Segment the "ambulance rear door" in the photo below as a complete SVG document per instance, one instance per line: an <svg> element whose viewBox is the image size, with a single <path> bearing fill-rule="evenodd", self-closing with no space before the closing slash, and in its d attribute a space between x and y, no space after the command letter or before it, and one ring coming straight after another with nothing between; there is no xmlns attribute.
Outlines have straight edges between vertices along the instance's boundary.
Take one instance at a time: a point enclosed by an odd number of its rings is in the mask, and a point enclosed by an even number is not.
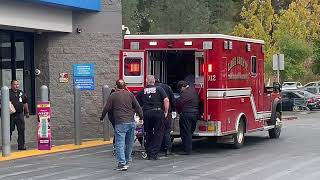
<svg viewBox="0 0 320 180"><path fill-rule="evenodd" d="M128 88L134 92L140 90L144 85L145 74L146 68L145 63L146 55L146 51L136 51L124 50L120 50L120 55L119 76L125 81Z"/></svg>

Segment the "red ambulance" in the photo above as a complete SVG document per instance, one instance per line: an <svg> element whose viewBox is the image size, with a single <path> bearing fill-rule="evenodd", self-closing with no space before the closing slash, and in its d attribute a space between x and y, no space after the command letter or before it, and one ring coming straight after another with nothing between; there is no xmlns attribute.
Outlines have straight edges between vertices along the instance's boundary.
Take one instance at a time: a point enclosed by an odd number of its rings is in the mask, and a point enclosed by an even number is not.
<svg viewBox="0 0 320 180"><path fill-rule="evenodd" d="M135 94L144 87L145 83L146 75L154 75L163 82L171 86L175 93L177 82L186 78L193 81L194 87L198 91L201 103L199 111L201 115L193 136L206 137L215 137L218 142L231 143L235 148L239 148L244 144L245 133L268 130L270 138L279 138L281 131L281 107L279 90L276 86L270 90L264 84L264 41L260 40L232 36L219 34L173 34L169 35L126 35L124 38L124 47L120 52L120 78L124 79L129 90ZM179 136L179 125L178 119L174 121L173 133L173 137Z"/></svg>

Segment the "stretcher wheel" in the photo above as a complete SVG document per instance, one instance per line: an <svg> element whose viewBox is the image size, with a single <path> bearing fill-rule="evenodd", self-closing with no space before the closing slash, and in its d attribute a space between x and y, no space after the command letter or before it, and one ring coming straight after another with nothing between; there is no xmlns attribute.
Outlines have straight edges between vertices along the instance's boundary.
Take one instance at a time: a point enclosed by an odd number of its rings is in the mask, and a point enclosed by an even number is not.
<svg viewBox="0 0 320 180"><path fill-rule="evenodd" d="M141 155L142 158L145 159L147 158L147 153L146 152L142 152Z"/></svg>

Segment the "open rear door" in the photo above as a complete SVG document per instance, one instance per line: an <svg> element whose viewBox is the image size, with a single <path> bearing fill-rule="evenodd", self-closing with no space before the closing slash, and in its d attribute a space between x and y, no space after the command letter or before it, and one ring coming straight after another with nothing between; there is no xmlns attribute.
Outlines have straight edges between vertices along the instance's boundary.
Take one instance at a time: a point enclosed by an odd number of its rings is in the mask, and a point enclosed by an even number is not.
<svg viewBox="0 0 320 180"><path fill-rule="evenodd" d="M144 51L136 51L124 50L120 50L120 56L119 61L120 59L119 71L119 75L126 83L127 87L128 87L133 90L137 90L142 89L140 88L144 86L145 73L146 69L145 62L146 56L146 52Z"/></svg>
<svg viewBox="0 0 320 180"><path fill-rule="evenodd" d="M207 76L208 72L208 66L206 58L207 57L206 52L207 51L196 51L195 54L195 87L198 91L201 104L200 105L200 114L204 120L208 120L207 113L208 115L207 108L207 93L206 93L208 85L208 80Z"/></svg>

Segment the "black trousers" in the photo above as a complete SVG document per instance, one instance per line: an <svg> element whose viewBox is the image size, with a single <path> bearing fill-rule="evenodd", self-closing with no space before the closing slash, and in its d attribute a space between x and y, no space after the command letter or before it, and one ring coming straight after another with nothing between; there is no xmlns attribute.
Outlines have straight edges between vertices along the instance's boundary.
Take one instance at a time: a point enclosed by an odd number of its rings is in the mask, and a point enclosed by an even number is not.
<svg viewBox="0 0 320 180"><path fill-rule="evenodd" d="M167 118L165 118L164 127L164 134L162 144L162 149L166 151L167 150L171 150L172 146L171 137L171 133L172 117L171 113L168 113L168 114Z"/></svg>
<svg viewBox="0 0 320 180"><path fill-rule="evenodd" d="M160 150L164 132L164 121L165 117L164 116L164 112L161 110L149 110L144 112L144 130L146 134L146 145L145 145L148 156L152 158L157 157Z"/></svg>
<svg viewBox="0 0 320 180"><path fill-rule="evenodd" d="M18 142L18 147L22 147L21 148L25 146L25 125L24 114L22 113L14 113L14 114L10 116L10 141L11 139L12 134L15 129L15 127L17 127L18 135L17 144Z"/></svg>
<svg viewBox="0 0 320 180"><path fill-rule="evenodd" d="M191 153L192 151L192 137L193 133L195 130L198 117L198 114L196 113L181 113L180 116L179 124L180 130L180 135L182 140L184 151L187 153Z"/></svg>

